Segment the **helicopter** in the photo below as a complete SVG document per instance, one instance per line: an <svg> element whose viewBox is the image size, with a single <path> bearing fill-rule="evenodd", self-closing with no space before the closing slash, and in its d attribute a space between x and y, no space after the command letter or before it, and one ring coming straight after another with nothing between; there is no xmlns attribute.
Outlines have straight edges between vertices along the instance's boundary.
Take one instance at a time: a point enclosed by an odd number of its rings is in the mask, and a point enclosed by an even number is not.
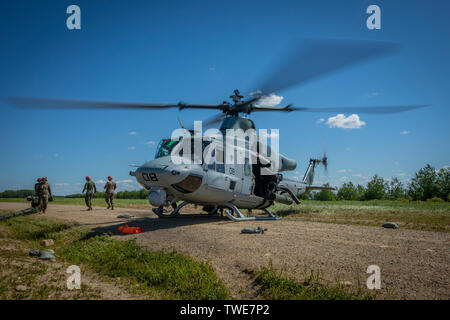
<svg viewBox="0 0 450 320"><path fill-rule="evenodd" d="M311 158L302 180L283 178L283 172L297 169L297 162L274 150L258 138L245 144L249 148L239 151L245 155L242 163L229 163L221 161L183 162L183 158L191 160L192 155L184 149L185 153L180 153L180 145L191 149L195 145L200 146L202 153L213 145L215 146L209 155L217 161L219 153L226 157L228 152L222 152L231 146L227 139L213 143L194 130L186 130L180 122L184 134L160 141L154 159L137 166L136 170L129 172L141 186L149 191L148 199L156 215L161 218L181 216L180 210L188 204L200 205L209 216L224 215L234 221L263 220L277 220L282 219L268 209L276 203L291 204L300 204L300 196L315 190L336 190L331 187L323 185L314 185L315 168L322 164L326 169L329 161L326 155L319 159ZM232 102L225 101L220 104L189 104L181 102L177 104L133 103L29 98L16 97L6 99L17 106L28 108L69 108L73 109L88 108L123 109L167 109L171 108L186 109L217 110L222 113L204 122L207 126L220 123L218 131L226 138L230 129L256 132L256 126L249 116L253 112L293 112L362 113L385 114L402 112L417 109L426 105L419 105L384 107L298 107L291 104L282 107L261 105L261 101L271 94L311 80L373 57L393 51L397 46L391 43L359 40L310 40L295 44L282 64L249 94L246 100L237 88L230 97ZM255 210L263 210L266 216L244 216L242 209ZM270 160L266 153L260 151L269 149L271 156ZM275 159L277 164L273 169L271 160ZM239 143L239 139L232 142L232 147Z"/></svg>

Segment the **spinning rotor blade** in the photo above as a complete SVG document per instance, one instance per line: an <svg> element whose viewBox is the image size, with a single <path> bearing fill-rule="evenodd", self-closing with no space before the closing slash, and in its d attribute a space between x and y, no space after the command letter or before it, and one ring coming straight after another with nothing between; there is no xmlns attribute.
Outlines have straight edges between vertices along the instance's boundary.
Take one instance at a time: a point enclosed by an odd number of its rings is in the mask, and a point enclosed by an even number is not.
<svg viewBox="0 0 450 320"><path fill-rule="evenodd" d="M403 112L416 109L423 108L429 105L413 105L411 106L388 106L366 107L335 107L315 108L297 107L293 107L289 108L289 111L317 112L338 113L359 113L364 114L362 113L371 114L390 114Z"/></svg>
<svg viewBox="0 0 450 320"><path fill-rule="evenodd" d="M398 113L421 108L428 106L428 105L397 106L387 106L365 107L321 107L317 108L299 107L292 107L291 105L287 105L289 106L276 108L277 107L264 108L266 107L253 107L251 112L260 111L275 111L290 112L294 111L313 112L337 113L341 113L380 114L389 114Z"/></svg>
<svg viewBox="0 0 450 320"><path fill-rule="evenodd" d="M221 123L225 116L225 114L219 114L221 115L217 115L204 120L202 123L203 127L211 126L217 124Z"/></svg>
<svg viewBox="0 0 450 320"><path fill-rule="evenodd" d="M164 104L142 103L113 102L97 101L75 100L46 99L37 98L32 98L10 97L5 100L18 107L24 108L41 109L167 109L171 108L188 109L223 109L223 104L215 105L208 105L186 104L182 103L174 104Z"/></svg>
<svg viewBox="0 0 450 320"><path fill-rule="evenodd" d="M296 42L285 59L282 59L283 63L271 73L268 76L267 80L255 88L254 92L261 95L267 95L306 82L360 62L394 50L398 46L392 43L357 40L312 39Z"/></svg>

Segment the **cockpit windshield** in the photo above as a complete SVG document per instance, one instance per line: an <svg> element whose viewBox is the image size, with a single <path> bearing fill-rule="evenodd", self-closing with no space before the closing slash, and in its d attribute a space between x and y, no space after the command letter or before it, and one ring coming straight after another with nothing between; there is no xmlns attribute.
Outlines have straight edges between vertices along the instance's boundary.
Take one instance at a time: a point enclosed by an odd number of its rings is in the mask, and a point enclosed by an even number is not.
<svg viewBox="0 0 450 320"><path fill-rule="evenodd" d="M172 151L175 147L181 140L162 139L159 143L155 157L155 159L158 158L166 156L171 155ZM206 147L210 144L210 141L202 141L202 153L200 156L200 160L202 157L203 151L204 151ZM192 140L190 141L191 147L191 155L192 161L194 158L194 141ZM183 150L181 150L178 155L183 157Z"/></svg>
<svg viewBox="0 0 450 320"><path fill-rule="evenodd" d="M179 141L168 139L164 139L159 143L155 157L155 159L161 157L170 155L173 149L179 142Z"/></svg>

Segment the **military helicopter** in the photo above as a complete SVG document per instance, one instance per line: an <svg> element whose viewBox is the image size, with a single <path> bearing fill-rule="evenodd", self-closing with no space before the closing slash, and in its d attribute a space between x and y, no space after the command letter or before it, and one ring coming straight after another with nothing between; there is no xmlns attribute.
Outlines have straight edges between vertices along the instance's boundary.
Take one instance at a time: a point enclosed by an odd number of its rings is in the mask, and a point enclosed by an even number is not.
<svg viewBox="0 0 450 320"><path fill-rule="evenodd" d="M271 154L280 163L275 170L269 170L269 174L261 174L261 170L270 166L270 161L261 154L261 148L271 148L258 142L251 145L256 147L246 155L243 163L200 162L188 164L174 161L181 155L173 151L185 142L193 146L198 138L203 150L211 144L205 142L202 137L196 137L196 130L187 130L181 125L187 134L173 138L162 140L158 146L155 159L145 163L130 173L145 189L149 190L149 203L154 206L153 212L161 218L179 216L182 208L189 203L201 206L211 216L224 214L233 221L262 220L277 220L282 218L268 210L276 202L287 204L300 203L299 197L314 190L334 190L330 187L314 185L315 168L319 165L328 166L328 160L326 156L319 159L311 159L302 180L284 179L282 172L296 169L297 162L279 153ZM240 129L245 132L249 130L256 130L254 122L249 118L240 115L249 115L254 112L302 112L353 113L397 113L424 107L424 105L385 107L347 107L324 108L296 107L290 104L284 107L266 106L260 105L261 100L273 93L314 79L342 68L394 50L396 45L383 42L348 40L311 40L295 43L282 65L277 68L245 100L237 88L231 96L232 103L225 101L220 104L189 104L183 103L171 104L134 103L64 100L14 97L6 99L17 106L29 108L76 108L143 109L165 109L174 108L183 109L219 110L220 114L204 122L206 126L221 123L218 131L226 135L227 130ZM264 211L267 216L245 216L240 209L259 209ZM226 142L220 142L217 150L226 149Z"/></svg>

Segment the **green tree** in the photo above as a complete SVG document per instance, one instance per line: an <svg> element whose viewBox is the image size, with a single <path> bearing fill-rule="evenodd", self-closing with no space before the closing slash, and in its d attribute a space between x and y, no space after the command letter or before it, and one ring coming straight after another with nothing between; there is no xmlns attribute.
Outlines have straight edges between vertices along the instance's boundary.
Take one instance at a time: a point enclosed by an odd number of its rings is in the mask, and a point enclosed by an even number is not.
<svg viewBox="0 0 450 320"><path fill-rule="evenodd" d="M440 187L438 183L438 175L434 167L429 164L427 164L424 168L420 169L411 180L408 192L413 200L420 200L424 201L431 198L441 196L440 191Z"/></svg>
<svg viewBox="0 0 450 320"><path fill-rule="evenodd" d="M386 198L387 193L386 192L387 188L387 184L382 177L377 176L379 175L374 175L370 181L368 182L367 187L365 191L364 198L366 200L382 199Z"/></svg>
<svg viewBox="0 0 450 320"><path fill-rule="evenodd" d="M357 200L364 200L366 190L365 187L359 184L358 184L356 188L357 194Z"/></svg>
<svg viewBox="0 0 450 320"><path fill-rule="evenodd" d="M35 194L34 190L24 189L20 190L5 190L5 191L0 193L0 198L25 198L30 195L34 195Z"/></svg>
<svg viewBox="0 0 450 320"><path fill-rule="evenodd" d="M439 187L439 194L440 198L446 201L450 201L450 167L447 167L440 169L437 175L437 183Z"/></svg>
<svg viewBox="0 0 450 320"><path fill-rule="evenodd" d="M321 190L321 191L314 194L314 200L325 201L335 201L336 199L337 198L335 193L329 190ZM323 185L326 187L330 187L331 186L327 183Z"/></svg>
<svg viewBox="0 0 450 320"><path fill-rule="evenodd" d="M404 188L403 184L397 177L393 177L389 183L388 186L388 194L391 199L399 199L404 197L406 192Z"/></svg>
<svg viewBox="0 0 450 320"><path fill-rule="evenodd" d="M345 182L339 189L337 194L337 198L340 200L358 200L359 197L357 189L353 183L351 182Z"/></svg>

